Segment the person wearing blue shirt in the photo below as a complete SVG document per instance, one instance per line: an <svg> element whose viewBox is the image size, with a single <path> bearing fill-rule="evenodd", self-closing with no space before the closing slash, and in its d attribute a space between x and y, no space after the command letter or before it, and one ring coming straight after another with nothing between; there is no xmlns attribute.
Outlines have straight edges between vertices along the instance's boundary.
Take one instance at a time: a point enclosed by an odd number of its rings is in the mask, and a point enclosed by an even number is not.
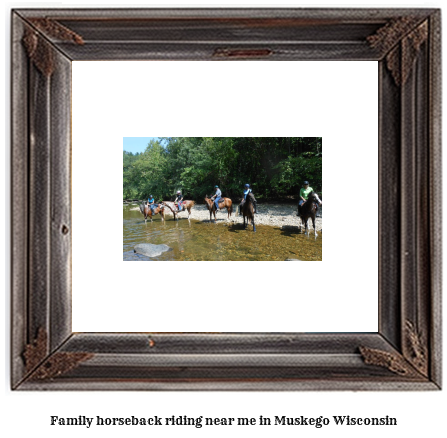
<svg viewBox="0 0 447 438"><path fill-rule="evenodd" d="M244 193L243 191L244 196L244 200L246 200L246 198L248 194L248 193L252 192L251 188L250 188L249 184L246 184L244 188Z"/></svg>
<svg viewBox="0 0 447 438"><path fill-rule="evenodd" d="M243 206L246 200L248 193L252 193L252 189L251 189L249 184L246 184L245 183L243 195L244 193L244 199L241 205L242 206ZM253 194L253 199L254 213L257 213L257 202Z"/></svg>
<svg viewBox="0 0 447 438"><path fill-rule="evenodd" d="M148 202L148 204L152 210L153 212L154 210L158 205L157 203L156 205L153 197L153 195L149 195Z"/></svg>
<svg viewBox="0 0 447 438"><path fill-rule="evenodd" d="M218 211L219 210L218 206L218 202L222 195L221 191L217 185L215 187L215 194L210 198L215 201L216 211Z"/></svg>

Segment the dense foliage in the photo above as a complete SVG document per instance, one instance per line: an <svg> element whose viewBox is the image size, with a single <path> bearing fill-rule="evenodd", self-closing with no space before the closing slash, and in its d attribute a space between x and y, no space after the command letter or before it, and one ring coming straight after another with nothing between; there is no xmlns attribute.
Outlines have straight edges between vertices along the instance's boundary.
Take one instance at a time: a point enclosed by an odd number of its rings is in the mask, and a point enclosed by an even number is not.
<svg viewBox="0 0 447 438"><path fill-rule="evenodd" d="M250 184L257 199L276 199L292 196L297 196L304 180L308 180L313 188L320 193L322 189L322 139L318 137L169 137L150 142L143 153L135 154L123 151L123 199L146 199L150 193L158 200L167 200L173 198L177 190L181 190L185 198L202 201L205 194L212 195L215 184L220 187L224 196L237 197L241 195L245 182Z"/></svg>

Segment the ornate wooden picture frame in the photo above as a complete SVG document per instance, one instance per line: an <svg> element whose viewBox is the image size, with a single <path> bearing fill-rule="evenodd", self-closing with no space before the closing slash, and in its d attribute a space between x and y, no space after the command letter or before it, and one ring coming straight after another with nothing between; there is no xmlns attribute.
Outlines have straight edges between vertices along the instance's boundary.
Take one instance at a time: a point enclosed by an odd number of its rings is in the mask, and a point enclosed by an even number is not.
<svg viewBox="0 0 447 438"><path fill-rule="evenodd" d="M168 9L101 10L26 9L12 11L12 359L11 388L25 390L349 390L432 390L441 388L441 61L440 10L430 9ZM378 62L379 90L379 329L377 333L72 333L71 325L71 62L75 60L157 60L161 59L227 62L234 59L252 61L313 60L370 60ZM23 215L23 206L28 206L28 215Z"/></svg>

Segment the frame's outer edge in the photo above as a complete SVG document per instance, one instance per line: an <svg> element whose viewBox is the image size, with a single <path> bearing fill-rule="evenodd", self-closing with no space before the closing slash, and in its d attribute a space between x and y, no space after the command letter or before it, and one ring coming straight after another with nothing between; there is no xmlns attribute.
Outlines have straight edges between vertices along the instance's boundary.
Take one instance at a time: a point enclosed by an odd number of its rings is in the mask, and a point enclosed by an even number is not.
<svg viewBox="0 0 447 438"><path fill-rule="evenodd" d="M364 33L356 34L346 30L356 25L379 26L384 25L390 20L400 18L407 14L413 19L425 19L434 9L408 9L302 8L266 9L252 8L230 9L224 8L208 9L204 8L154 9L143 8L118 10L106 9L53 10L43 9L36 10L18 9L17 13L29 20L47 18L53 22L61 21L62 26L74 26L73 31L85 38L85 46L67 43L53 36L49 36L50 40L71 59L82 60L204 60L259 59L255 52L269 53L262 59L271 61L286 60L379 60L383 55L380 50L373 50L366 41L369 34ZM130 22L134 19L139 20L162 21L183 20L187 23L195 20L215 22L221 25L237 25L231 32L219 33L218 29L197 32L191 41L180 37L163 39L163 32L160 40L151 38L146 41L138 37L131 41L121 34L114 35L110 30L114 28L112 22ZM282 22L290 31L294 20L307 27L309 32L306 41L294 39L293 32L284 36L285 40L277 40L272 29L278 29ZM322 23L327 22L345 28L344 32L333 33L323 41L313 44L311 26L318 26L318 21ZM110 24L101 37L101 28L93 35L78 25L92 20ZM259 33L256 29L260 21L264 27L264 38L259 39ZM233 52L233 56L212 56L218 53L222 53ZM250 27L255 31L251 34L258 35L254 40L250 39ZM234 53L242 49L247 52L234 57ZM242 34L239 26L247 26ZM182 24L176 30L182 32ZM353 37L346 40L347 33Z"/></svg>
<svg viewBox="0 0 447 438"><path fill-rule="evenodd" d="M435 351L440 345L432 337L440 332L440 314L437 314L440 303L439 294L440 278L433 277L433 271L441 260L440 247L438 251L441 234L441 225L435 229L438 205L436 193L438 189L437 185L441 178L440 159L440 138L433 137L431 125L439 123L439 114L434 114L439 108L439 102L432 100L440 94L439 84L440 71L433 72L438 62L439 47L433 47L434 40L433 35L439 27L428 19L413 34L403 39L400 44L401 65L408 64L408 59L412 60L412 67L407 81L402 81L401 89L402 103L402 253L402 279L401 284L403 300L402 305L402 354L431 380L438 381L436 377L440 378L440 368L434 369L432 365L440 366L441 358ZM417 56L413 60L416 34L423 35L426 28L427 39L419 47ZM430 235L435 230L436 236Z"/></svg>
<svg viewBox="0 0 447 438"><path fill-rule="evenodd" d="M442 141L441 132L442 128L441 99L442 92L441 71L442 67L441 34L441 11L437 10L430 17L429 41L430 45L429 52L430 61L429 82L429 131L430 153L429 161L430 173L429 185L430 189L430 244L431 252L430 256L431 270L431 300L432 306L431 310L432 320L430 325L431 333L429 341L431 354L430 361L430 371L432 380L441 388L442 382L442 301L441 297L442 287L442 168Z"/></svg>
<svg viewBox="0 0 447 438"><path fill-rule="evenodd" d="M394 67L393 75L400 88L400 120L401 132L400 144L401 166L400 188L401 198L401 298L400 345L403 355L424 375L440 386L441 359L440 340L432 337L441 335L440 290L441 281L439 265L441 261L440 239L441 235L440 206L441 163L440 114L440 12L435 10L430 17L406 35L392 51Z"/></svg>
<svg viewBox="0 0 447 438"><path fill-rule="evenodd" d="M28 363L24 364L25 351L33 355L31 363L37 363L60 346L71 334L71 198L71 62L42 37L33 31L29 33L42 50L39 54L51 68L51 74L45 74L30 60L24 47L23 36L31 30L28 23L13 13L12 17L13 47L13 130L12 145L13 167L12 221L14 237L13 254L13 303L12 310L14 318L12 359L13 365L11 384L14 388L30 370ZM30 349L42 330L45 336L37 349Z"/></svg>
<svg viewBox="0 0 447 438"><path fill-rule="evenodd" d="M358 344L367 344L385 353L396 357L400 355L380 334L258 334L129 334L86 334L80 333L72 336L54 355L75 355L88 350L91 356L67 373L48 378L36 375L26 381L19 389L26 390L47 389L51 390L72 389L158 390L162 389L207 390L223 389L230 390L310 390L432 390L436 387L420 374L412 372L410 376L402 375L386 366L366 365L359 354Z"/></svg>
<svg viewBox="0 0 447 438"><path fill-rule="evenodd" d="M401 67L401 165L402 172L401 183L401 208L402 224L401 237L402 241L401 252L401 282L402 306L401 313L402 353L409 359L413 357L415 344L411 344L406 327L407 321L411 323L415 340L417 337L416 333L422 333L426 340L429 333L427 307L428 299L427 266L423 264L428 248L428 239L423 239L424 229L429 227L428 215L427 158L428 153L427 128L428 109L427 104L427 42L424 43L417 57L413 62L411 70L407 73L404 64L411 47L410 37L406 37L400 41L399 56ZM404 81L403 76L408 74L408 79ZM425 369L427 358L425 353Z"/></svg>
<svg viewBox="0 0 447 438"><path fill-rule="evenodd" d="M429 51L430 45L428 36L429 28L429 19L420 28L425 30L421 32L427 35L427 39L421 46L414 70L417 78L415 82L415 101L416 105L415 114L416 118L415 123L416 130L415 139L417 147L415 157L416 161L415 190L415 216L416 230L415 238L417 260L415 284L418 291L416 306L418 310L418 314L413 323L407 319L405 328L411 344L413 342L411 349L412 359L428 377L429 375L429 350L431 328L430 269L430 225L432 218L429 211L430 207L429 199L430 193L429 181L430 175L429 159L430 155L429 122L429 68L430 62ZM417 332L415 328L421 328L423 332Z"/></svg>
<svg viewBox="0 0 447 438"><path fill-rule="evenodd" d="M12 176L11 193L11 228L12 232L11 243L12 260L11 265L11 287L12 291L11 304L11 329L12 337L11 360L12 365L11 380L12 387L18 384L25 374L25 370L22 355L28 340L26 335L27 321L28 247L28 216L26 212L28 205L28 125L27 121L28 115L28 60L20 44L24 29L22 21L15 13L11 15L12 64L11 86L12 92L11 151L12 166L11 171Z"/></svg>
<svg viewBox="0 0 447 438"><path fill-rule="evenodd" d="M433 8L330 8L202 8L129 8L119 10L119 17L125 19L139 19L143 17L150 17L156 19L174 18L185 19L232 18L236 19L241 18L291 18L296 17L313 19L317 17L321 19L337 19L349 21L359 19L381 20L406 15L425 17L433 12ZM47 9L43 8L35 9L19 8L18 12L25 17L44 17L49 15L56 19L62 19L67 17L76 18L93 18L114 19L117 15L117 10L112 8L94 9Z"/></svg>
<svg viewBox="0 0 447 438"><path fill-rule="evenodd" d="M392 51L396 69L392 73L383 67L389 56L379 63L381 86L381 113L385 110L386 117L379 117L381 170L382 178L386 175L387 186L380 185L382 211L380 226L387 220L389 225L381 229L380 238L382 259L380 269L380 281L388 290L380 295L380 332L393 344L401 350L403 355L423 374L436 383L441 369L440 340L431 339L434 335L441 336L440 288L441 281L439 265L441 258L440 237L441 233L440 208L440 186L441 182L440 153L440 30L439 11L435 12L399 42ZM387 255L389 248L391 254L399 254L391 248L397 237L400 247L400 269L392 257ZM399 293L393 294L395 273L400 271ZM391 204L401 205L400 228L394 226L399 214ZM400 199L396 195L395 179L401 183L397 189ZM397 79L397 87L391 76ZM439 22L432 23L436 16ZM401 132L396 132L395 127L399 127ZM401 174L395 174L398 168ZM400 155L393 155L393 151Z"/></svg>
<svg viewBox="0 0 447 438"><path fill-rule="evenodd" d="M113 380L107 381L88 381L50 382L45 388L37 382L26 382L20 390L39 390L44 389L54 391L82 390L95 391L213 391L375 391L430 391L438 389L432 382L386 382L381 380L365 382L358 382L338 380L330 382L324 379L296 381L276 378L269 381L230 380L200 381L193 382L183 381L177 381L168 379L143 383L130 378L124 385L122 381Z"/></svg>

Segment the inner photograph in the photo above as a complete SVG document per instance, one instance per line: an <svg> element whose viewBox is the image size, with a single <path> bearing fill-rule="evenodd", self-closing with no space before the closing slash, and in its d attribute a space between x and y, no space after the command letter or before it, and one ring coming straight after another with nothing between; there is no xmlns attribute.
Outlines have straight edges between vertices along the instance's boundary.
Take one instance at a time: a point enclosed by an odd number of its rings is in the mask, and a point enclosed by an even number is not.
<svg viewBox="0 0 447 438"><path fill-rule="evenodd" d="M323 197L322 176L323 160L322 137L123 137L123 261L322 261L322 223Z"/></svg>

